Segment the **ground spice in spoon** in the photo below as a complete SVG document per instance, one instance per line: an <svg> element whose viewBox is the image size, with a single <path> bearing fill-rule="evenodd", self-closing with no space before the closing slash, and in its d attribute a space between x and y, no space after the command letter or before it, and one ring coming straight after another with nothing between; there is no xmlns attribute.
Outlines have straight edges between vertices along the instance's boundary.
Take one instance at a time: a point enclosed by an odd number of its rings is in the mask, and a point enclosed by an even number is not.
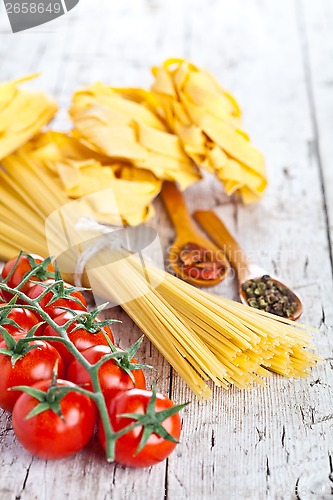
<svg viewBox="0 0 333 500"><path fill-rule="evenodd" d="M242 290L246 297L249 306L283 317L291 318L298 307L296 295L288 288L277 282L268 275L265 275L260 278L248 280L242 284Z"/></svg>
<svg viewBox="0 0 333 500"><path fill-rule="evenodd" d="M214 280L219 278L226 270L226 266L224 262L218 260L218 253L204 248L195 243L190 242L181 247L179 255L180 264L183 272L194 279L209 280Z"/></svg>

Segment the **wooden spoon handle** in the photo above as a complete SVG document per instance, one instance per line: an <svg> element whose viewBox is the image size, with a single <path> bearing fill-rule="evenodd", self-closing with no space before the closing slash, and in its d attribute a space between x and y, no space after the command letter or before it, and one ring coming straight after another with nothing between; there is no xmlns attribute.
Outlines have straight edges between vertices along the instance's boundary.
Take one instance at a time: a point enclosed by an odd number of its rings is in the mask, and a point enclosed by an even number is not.
<svg viewBox="0 0 333 500"><path fill-rule="evenodd" d="M220 249L224 251L228 259L237 273L240 284L248 279L249 271L249 262L245 254L224 224L212 210L203 211L199 210L194 212L193 217L201 227Z"/></svg>
<svg viewBox="0 0 333 500"><path fill-rule="evenodd" d="M182 194L175 182L165 181L163 184L161 195L166 208L170 218L171 219L176 230L177 234L188 233L190 228L196 231L190 215L189 214Z"/></svg>

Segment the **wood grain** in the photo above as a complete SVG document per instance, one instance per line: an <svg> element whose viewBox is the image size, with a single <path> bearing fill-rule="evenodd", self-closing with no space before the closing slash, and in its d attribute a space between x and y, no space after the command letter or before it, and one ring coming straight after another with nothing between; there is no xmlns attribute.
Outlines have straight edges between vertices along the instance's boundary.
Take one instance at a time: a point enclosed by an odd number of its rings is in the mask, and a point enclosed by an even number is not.
<svg viewBox="0 0 333 500"><path fill-rule="evenodd" d="M270 185L262 202L254 206L242 207L226 197L220 184L207 175L201 183L187 190L186 199L190 210L214 208L224 220L250 258L278 274L300 294L306 306L303 320L321 328L315 342L324 359L307 380L288 380L273 376L265 387L246 392L214 390L212 401L199 403L149 342L145 341L140 358L158 367L158 388L169 393L178 402L189 400L193 403L183 412L184 430L181 443L168 461L148 470L133 470L106 463L96 442L75 457L59 462L41 461L24 452L14 437L9 416L2 414L0 421L0 499L59 500L64 498L149 499L265 498L286 499L328 498L332 494L333 431L333 297L332 240L333 203L332 151L333 105L332 85L333 79L333 10L330 0L270 0L239 0L179 1L145 0L103 1L83 0L70 14L31 33L10 34L1 3L0 9L0 79L5 80L41 70L44 75L32 85L45 89L57 97L61 110L53 126L69 128L66 108L74 89L98 79L113 85L150 85L149 67L171 56L184 56L210 69L227 89L233 92L243 106L245 126L253 141L266 154ZM138 329L118 308L108 313L124 320L115 330L123 346L140 335ZM155 221L165 248L173 241L174 233L159 199ZM231 276L213 291L231 298L237 298L237 283Z"/></svg>

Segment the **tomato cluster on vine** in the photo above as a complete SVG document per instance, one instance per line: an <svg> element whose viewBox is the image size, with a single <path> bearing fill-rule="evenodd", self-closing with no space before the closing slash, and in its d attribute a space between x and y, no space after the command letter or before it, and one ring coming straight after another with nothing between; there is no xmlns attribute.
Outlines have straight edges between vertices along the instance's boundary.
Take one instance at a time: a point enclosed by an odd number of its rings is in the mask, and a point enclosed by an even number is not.
<svg viewBox="0 0 333 500"><path fill-rule="evenodd" d="M18 257L8 262L3 268L0 289L0 407L12 413L13 428L20 443L34 455L46 459L59 459L75 453L84 448L96 432L109 461L115 460L125 465L140 467L151 466L165 459L177 445L181 431L179 412L185 405L175 405L168 397L156 392L155 386L148 391L143 369L150 368L137 362L134 356L141 343L142 338L126 350L116 346L110 325L114 320L102 320L98 317L103 307L88 311L83 289L78 289L63 281L58 270L54 268L50 258L44 259L39 256L21 253Z"/></svg>

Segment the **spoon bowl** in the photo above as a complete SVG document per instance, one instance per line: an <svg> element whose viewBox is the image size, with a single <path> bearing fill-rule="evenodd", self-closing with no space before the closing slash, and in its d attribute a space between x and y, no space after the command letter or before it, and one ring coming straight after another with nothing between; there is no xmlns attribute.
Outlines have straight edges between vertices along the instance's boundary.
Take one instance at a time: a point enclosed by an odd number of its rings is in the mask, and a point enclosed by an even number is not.
<svg viewBox="0 0 333 500"><path fill-rule="evenodd" d="M295 321L302 315L303 311L303 306L302 302L300 298L290 287L283 283L277 278L258 266L253 264L249 264L249 273L247 279L239 283L239 294L241 302L246 305L249 305L248 300L247 294L243 289L243 284L251 280L260 280L264 276L269 276L270 281L271 281L276 285L289 290L293 295L293 299L297 305L296 306L294 311L288 319Z"/></svg>
<svg viewBox="0 0 333 500"><path fill-rule="evenodd" d="M213 211L196 211L193 215L200 227L209 235L219 248L223 249L227 257L237 274L239 286L239 295L242 303L249 306L249 299L246 293L243 289L243 284L251 280L260 280L265 276L269 276L269 280L274 284L287 290L292 297L296 305L292 313L288 319L295 321L303 314L303 305L301 299L292 289L282 282L276 277L269 274L268 272L257 265L249 262L245 254L236 241L232 236L224 224Z"/></svg>
<svg viewBox="0 0 333 500"><path fill-rule="evenodd" d="M177 235L169 250L168 261L171 270L185 281L200 287L211 287L215 286L225 279L230 269L230 265L223 251L207 238L203 236L194 224L187 210L183 196L175 183L167 181L163 183L162 194L162 198L170 218L174 225ZM205 263L197 264L207 268L213 268L215 263L215 269L213 273L216 277L212 278L198 276L200 272L195 273L193 267L190 275L187 271L187 267L184 263L184 254L190 246L193 252L197 252L197 256L204 254L207 259Z"/></svg>

